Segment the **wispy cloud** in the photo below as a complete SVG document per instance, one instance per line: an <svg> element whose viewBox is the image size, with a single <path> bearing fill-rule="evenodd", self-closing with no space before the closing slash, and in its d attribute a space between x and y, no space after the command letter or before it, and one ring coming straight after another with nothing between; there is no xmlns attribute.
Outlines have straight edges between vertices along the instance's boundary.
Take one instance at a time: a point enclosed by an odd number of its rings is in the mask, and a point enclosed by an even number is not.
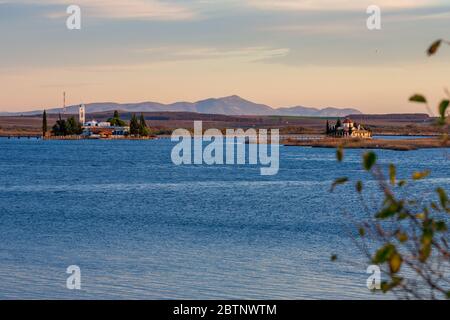
<svg viewBox="0 0 450 320"><path fill-rule="evenodd" d="M347 35L358 34L360 31L360 29L356 28L354 23L324 23L319 26L315 25L289 24L285 24L269 26L265 26L260 28L261 31L276 32L289 33L287 34L300 35L312 36L321 35Z"/></svg>
<svg viewBox="0 0 450 320"><path fill-rule="evenodd" d="M425 6L436 5L442 3L440 0L379 0L375 1L371 0L249 0L247 4L255 8L265 10L320 10L324 11L329 10L355 10L367 8L370 5L375 4L383 8L391 9L414 8Z"/></svg>
<svg viewBox="0 0 450 320"><path fill-rule="evenodd" d="M50 9L48 16L52 18L65 16L65 7L74 4L80 6L85 14L95 18L116 19L130 19L163 20L186 20L196 18L196 13L187 7L179 3L157 0L2 0L0 3L19 4L23 4L41 6L61 6L61 11L57 11Z"/></svg>
<svg viewBox="0 0 450 320"><path fill-rule="evenodd" d="M238 59L242 61L255 61L253 62L268 60L287 56L291 51L287 48L254 47L249 47L229 49L223 49L212 47L158 47L156 48L148 48L137 50L137 52L147 54L153 59L169 60L173 61L196 60L200 59L204 60L221 59Z"/></svg>

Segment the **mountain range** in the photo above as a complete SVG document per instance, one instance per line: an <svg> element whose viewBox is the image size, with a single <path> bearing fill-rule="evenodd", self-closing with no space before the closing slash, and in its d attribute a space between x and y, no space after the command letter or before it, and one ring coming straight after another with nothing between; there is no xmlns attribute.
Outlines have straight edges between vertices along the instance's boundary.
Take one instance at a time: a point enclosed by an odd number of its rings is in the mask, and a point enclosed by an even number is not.
<svg viewBox="0 0 450 320"><path fill-rule="evenodd" d="M154 102L130 103L118 104L120 103L94 103L86 104L86 113L93 113L117 110L129 112L191 112L209 114L238 115L273 115L296 116L319 117L344 117L351 114L362 114L359 110L351 108L336 108L330 107L322 109L299 106L280 108L273 108L267 105L255 103L235 95L221 98L212 98L195 102L178 102L170 104L165 104ZM1 116L34 115L42 113L43 109L34 111L15 113L0 113ZM79 105L66 107L66 113L71 114L77 114ZM62 113L62 108L47 109L47 113L52 114Z"/></svg>

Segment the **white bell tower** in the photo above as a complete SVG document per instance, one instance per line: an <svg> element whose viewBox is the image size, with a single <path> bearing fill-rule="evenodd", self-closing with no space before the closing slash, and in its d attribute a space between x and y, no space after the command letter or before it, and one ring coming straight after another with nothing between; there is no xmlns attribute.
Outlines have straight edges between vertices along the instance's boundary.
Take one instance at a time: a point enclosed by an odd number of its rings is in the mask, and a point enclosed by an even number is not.
<svg viewBox="0 0 450 320"><path fill-rule="evenodd" d="M79 121L82 126L86 123L85 106L84 104L81 104L79 108Z"/></svg>

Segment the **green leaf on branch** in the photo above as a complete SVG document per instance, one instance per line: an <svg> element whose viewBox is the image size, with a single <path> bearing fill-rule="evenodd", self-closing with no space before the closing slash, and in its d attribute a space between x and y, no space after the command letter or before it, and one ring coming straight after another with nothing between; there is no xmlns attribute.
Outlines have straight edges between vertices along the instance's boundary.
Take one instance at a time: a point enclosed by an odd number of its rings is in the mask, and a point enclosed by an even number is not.
<svg viewBox="0 0 450 320"><path fill-rule="evenodd" d="M439 106L439 111L440 117L438 123L442 126L446 124L447 112L450 102L449 100L442 100Z"/></svg>
<svg viewBox="0 0 450 320"><path fill-rule="evenodd" d="M434 55L438 50L442 43L442 39L440 39L436 41L428 48L427 53L430 56Z"/></svg>
<svg viewBox="0 0 450 320"><path fill-rule="evenodd" d="M366 234L366 230L362 227L360 228L359 228L358 232L361 237L364 237Z"/></svg>
<svg viewBox="0 0 450 320"><path fill-rule="evenodd" d="M431 208L437 211L441 210L440 209L436 203L432 202L431 201L430 207L431 205Z"/></svg>
<svg viewBox="0 0 450 320"><path fill-rule="evenodd" d="M432 247L433 236L434 234L432 230L426 226L426 223L424 222L425 228L424 226L423 234L421 238L421 244L419 252L419 261L423 263L426 262L430 255L431 255Z"/></svg>
<svg viewBox="0 0 450 320"><path fill-rule="evenodd" d="M377 156L376 158L376 154L373 152L368 152L363 155L363 165L365 169L365 170L370 171L376 162Z"/></svg>
<svg viewBox="0 0 450 320"><path fill-rule="evenodd" d="M407 241L408 239L408 235L406 233L402 232L398 232L396 235L397 238L399 242L403 243Z"/></svg>
<svg viewBox="0 0 450 320"><path fill-rule="evenodd" d="M373 257L373 262L376 264L381 264L387 262L396 251L396 250L395 246L389 243L385 245L377 251L374 258Z"/></svg>
<svg viewBox="0 0 450 320"><path fill-rule="evenodd" d="M397 211L395 207L390 206L388 207L383 209L378 213L376 214L376 218L379 219L386 219L393 216L397 213Z"/></svg>
<svg viewBox="0 0 450 320"><path fill-rule="evenodd" d="M389 260L389 265L391 273L395 273L399 272L400 269L403 262L403 259L399 253L396 252L392 254Z"/></svg>
<svg viewBox="0 0 450 320"><path fill-rule="evenodd" d="M381 285L381 289L383 293L387 293L391 288L390 283L386 282L387 281L382 281Z"/></svg>
<svg viewBox="0 0 450 320"><path fill-rule="evenodd" d="M419 213L415 215L416 218L422 220L424 220L426 218L425 213Z"/></svg>
<svg viewBox="0 0 450 320"><path fill-rule="evenodd" d="M403 280L403 278L396 276L392 276L392 280L391 282L383 281L381 284L381 289L383 293L390 291L401 284Z"/></svg>
<svg viewBox="0 0 450 320"><path fill-rule="evenodd" d="M344 153L342 145L341 147L340 145L337 149L336 153L336 157L339 162L342 162L344 157Z"/></svg>
<svg viewBox="0 0 450 320"><path fill-rule="evenodd" d="M446 223L443 221L437 221L435 224L435 230L438 232L446 232L448 229Z"/></svg>
<svg viewBox="0 0 450 320"><path fill-rule="evenodd" d="M409 100L411 102L423 103L427 103L427 102L426 98L422 95L418 94L414 94L416 95L411 96Z"/></svg>
<svg viewBox="0 0 450 320"><path fill-rule="evenodd" d="M447 195L444 189L443 188L439 188L436 190L439 195L440 202L442 207L445 209L447 209L448 204L449 200Z"/></svg>
<svg viewBox="0 0 450 320"><path fill-rule="evenodd" d="M441 118L441 119L445 119L446 117L446 112L448 107L450 103L450 101L448 100L442 100L439 106L439 110Z"/></svg>
<svg viewBox="0 0 450 320"><path fill-rule="evenodd" d="M349 179L346 177L341 177L343 178L339 178L334 181L331 188L331 192L333 192L338 185L341 185L347 183Z"/></svg>
<svg viewBox="0 0 450 320"><path fill-rule="evenodd" d="M425 244L421 246L419 253L419 261L423 263L426 262L429 257L431 253L431 244Z"/></svg>
<svg viewBox="0 0 450 320"><path fill-rule="evenodd" d="M412 179L415 180L420 180L425 178L430 175L431 172L428 170L424 170L426 171L418 172L413 173Z"/></svg>
<svg viewBox="0 0 450 320"><path fill-rule="evenodd" d="M390 164L389 169L389 174L391 185L395 186L396 182L396 168L394 164Z"/></svg>
<svg viewBox="0 0 450 320"><path fill-rule="evenodd" d="M393 199L389 199L391 200L386 201L386 203L382 210L378 212L375 216L378 219L386 219L401 213L404 207L404 202L400 201L398 202Z"/></svg>
<svg viewBox="0 0 450 320"><path fill-rule="evenodd" d="M358 193L361 193L363 189L363 185L362 181L357 181L356 185L356 189Z"/></svg>

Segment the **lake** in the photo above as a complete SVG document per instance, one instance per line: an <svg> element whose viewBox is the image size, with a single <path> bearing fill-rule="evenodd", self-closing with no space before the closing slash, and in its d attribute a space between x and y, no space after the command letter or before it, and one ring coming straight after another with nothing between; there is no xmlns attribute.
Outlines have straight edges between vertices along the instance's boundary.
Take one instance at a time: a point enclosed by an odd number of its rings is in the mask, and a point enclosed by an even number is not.
<svg viewBox="0 0 450 320"><path fill-rule="evenodd" d="M290 147L280 147L280 171L276 176L260 176L259 166L210 166L204 165L174 166L169 158L174 143L167 139L151 141L56 141L0 139L0 299L301 299L384 299L383 295L370 293L366 286L366 263L352 243L348 230L354 226L346 217L347 212L362 216L360 203L355 195L353 186L341 186L333 193L329 192L331 184L336 177L348 176L355 180L369 178L360 166L361 150L347 150L345 163L336 163L334 149ZM432 176L411 189L412 194L429 194L438 185L450 190L449 161L442 148L407 152L377 150L382 165L393 162L399 165L399 175L405 177L415 170L433 169ZM81 268L82 290L66 290L66 267L76 265ZM338 253L342 261L330 262L330 255ZM376 186L372 180L367 187L375 192Z"/></svg>

